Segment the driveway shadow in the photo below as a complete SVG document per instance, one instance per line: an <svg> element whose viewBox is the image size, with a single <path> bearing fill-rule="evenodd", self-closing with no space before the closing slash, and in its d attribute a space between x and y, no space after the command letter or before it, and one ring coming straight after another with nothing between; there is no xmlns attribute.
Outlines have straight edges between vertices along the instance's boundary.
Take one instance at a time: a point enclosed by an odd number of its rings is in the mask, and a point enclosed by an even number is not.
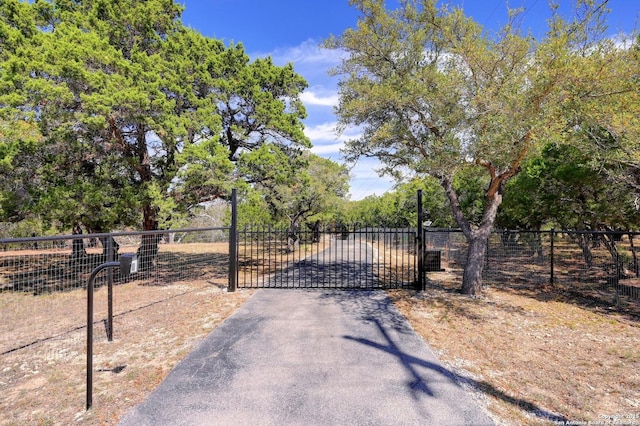
<svg viewBox="0 0 640 426"><path fill-rule="evenodd" d="M403 334L415 334L405 317L397 311L391 300L381 291L343 291L338 294L334 293L326 295L341 304L344 309L355 310L363 321L372 322L376 327L382 340L378 341L366 337L343 335L344 339L361 344L394 357L412 379L405 384L415 401L421 394L431 397L437 396L431 383L439 382L443 379L455 387L475 392L479 392L503 401L527 412L531 415L541 420L565 423L569 421L566 417L545 410L530 401L509 395L485 381L473 379L467 376L455 373L439 364L435 356L433 361L414 356L393 338L393 334L398 333L399 338ZM420 368L427 369L428 373L420 372Z"/></svg>

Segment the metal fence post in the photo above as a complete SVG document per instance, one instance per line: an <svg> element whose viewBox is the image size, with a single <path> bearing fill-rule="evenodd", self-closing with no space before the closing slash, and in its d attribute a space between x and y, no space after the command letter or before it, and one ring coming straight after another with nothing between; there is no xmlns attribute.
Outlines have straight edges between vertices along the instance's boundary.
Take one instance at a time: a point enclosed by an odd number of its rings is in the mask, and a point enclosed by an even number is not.
<svg viewBox="0 0 640 426"><path fill-rule="evenodd" d="M228 292L235 292L237 285L238 271L237 240L237 190L232 188L231 218L231 226L229 232L229 281Z"/></svg>
<svg viewBox="0 0 640 426"><path fill-rule="evenodd" d="M87 365L86 378L86 409L89 410L92 405L93 371L93 327L94 295L94 280L97 274L104 269L110 267L115 267L120 266L120 262L107 262L97 266L91 273L87 285L87 357L86 361Z"/></svg>
<svg viewBox="0 0 640 426"><path fill-rule="evenodd" d="M554 284L554 249L555 231L553 227L550 232L550 240L551 238L550 245L550 285L553 286Z"/></svg>
<svg viewBox="0 0 640 426"><path fill-rule="evenodd" d="M417 238L418 272L418 283L417 288L422 291L426 290L425 289L425 279L424 256L424 234L423 223L424 219L423 214L423 209L422 190L418 190L417 195L417 206L418 210L417 219L418 222L417 227Z"/></svg>
<svg viewBox="0 0 640 426"><path fill-rule="evenodd" d="M113 286L114 282L113 271L110 267L107 271L108 275L108 309L107 332L107 338L109 342L113 341ZM113 238L110 234L107 238L106 248L107 252L106 262L114 262Z"/></svg>

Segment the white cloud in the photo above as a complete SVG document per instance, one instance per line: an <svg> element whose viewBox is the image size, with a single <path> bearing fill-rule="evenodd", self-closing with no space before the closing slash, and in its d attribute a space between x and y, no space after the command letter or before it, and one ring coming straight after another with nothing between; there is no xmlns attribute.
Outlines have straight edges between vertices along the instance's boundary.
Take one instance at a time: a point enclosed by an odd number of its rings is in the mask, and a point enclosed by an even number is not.
<svg viewBox="0 0 640 426"><path fill-rule="evenodd" d="M249 53L250 58L265 57L270 56L276 65L283 66L289 63L294 64L294 68L296 73L302 76L309 82L311 86L322 85L325 87L337 87L338 76L330 76L329 71L339 65L345 56L345 52L337 49L327 49L319 45L319 43L313 40L308 40L298 45L291 47L277 49L269 52Z"/></svg>
<svg viewBox="0 0 640 426"><path fill-rule="evenodd" d="M311 141L313 145L312 152L326 157L330 156L333 158L340 155L339 151L344 145L344 141L339 138L335 130L335 123L324 123L313 126L307 126L305 129L305 134Z"/></svg>
<svg viewBox="0 0 640 426"><path fill-rule="evenodd" d="M323 123L318 125L312 126L307 126L305 129L305 135L311 139L312 141L316 140L327 141L335 141L340 140L335 130L336 124L335 122L333 123Z"/></svg>
<svg viewBox="0 0 640 426"><path fill-rule="evenodd" d="M307 90L301 94L300 98L305 104L310 105L325 106L332 107L338 104L339 98L338 94L335 92L324 95L318 93L312 90Z"/></svg>
<svg viewBox="0 0 640 426"><path fill-rule="evenodd" d="M338 49L327 49L321 46L320 43L312 39L310 39L297 46L281 49L277 49L266 54L260 54L257 56L271 56L275 63L285 64L291 62L297 65L304 65L313 64L317 66L321 64L325 66L333 66L338 65L345 56L345 52Z"/></svg>
<svg viewBox="0 0 640 426"><path fill-rule="evenodd" d="M337 161L339 156L341 156L340 149L342 149L344 145L343 143L335 143L333 144L315 145L311 149L312 153L325 157L331 157L332 161Z"/></svg>
<svg viewBox="0 0 640 426"><path fill-rule="evenodd" d="M305 134L311 141L313 145L312 152L323 157L339 162L343 161L340 151L346 141L358 138L363 130L357 127L351 127L338 134L337 129L337 121L330 107L336 106L339 102L338 87L338 77L329 75L329 70L339 65L345 54L345 51L322 48L315 40L308 40L298 46L255 55L250 53L250 57L262 57L271 56L275 64L282 66L288 63L293 63L296 72L305 78L309 84L309 88L301 94L301 99L307 108L309 115L306 121ZM393 187L394 182L386 177L379 177L375 169L380 166L379 160L369 158L363 158L353 165L351 170L350 193L352 200L359 200L371 194L381 195Z"/></svg>
<svg viewBox="0 0 640 426"><path fill-rule="evenodd" d="M357 128L351 128L345 129L342 133L338 133L336 128L338 124L335 122L328 122L315 125L307 126L305 129L305 135L316 145L327 145L327 142L343 145L345 141L358 138L360 134L360 130Z"/></svg>

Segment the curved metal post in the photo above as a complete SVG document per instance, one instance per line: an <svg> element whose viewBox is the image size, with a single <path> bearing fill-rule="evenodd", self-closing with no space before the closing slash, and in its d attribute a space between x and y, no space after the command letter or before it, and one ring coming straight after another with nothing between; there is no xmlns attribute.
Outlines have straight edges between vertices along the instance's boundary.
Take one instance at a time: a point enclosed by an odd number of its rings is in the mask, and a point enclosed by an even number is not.
<svg viewBox="0 0 640 426"><path fill-rule="evenodd" d="M120 262L113 261L104 263L96 267L92 272L88 280L87 289L87 365L86 388L86 409L89 410L92 404L93 366L93 295L93 290L94 280L98 273L104 269L110 267L116 267L120 266Z"/></svg>

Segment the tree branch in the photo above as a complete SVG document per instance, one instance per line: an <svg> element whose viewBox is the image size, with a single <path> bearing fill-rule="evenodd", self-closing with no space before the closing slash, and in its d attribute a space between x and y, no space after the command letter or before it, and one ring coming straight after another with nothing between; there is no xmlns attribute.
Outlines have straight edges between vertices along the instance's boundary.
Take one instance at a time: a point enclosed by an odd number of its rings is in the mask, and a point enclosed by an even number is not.
<svg viewBox="0 0 640 426"><path fill-rule="evenodd" d="M519 172L521 164L530 149L531 131L528 131L521 139L518 143L518 145L524 145L518 156L506 171L498 175L496 175L495 169L491 166L490 172L491 174L491 182L487 194L487 198L491 199L494 198L497 193L501 193L504 186L508 180Z"/></svg>
<svg viewBox="0 0 640 426"><path fill-rule="evenodd" d="M469 239L472 237L472 231L471 227L469 223L464 216L457 194L453 186L452 179L447 176L442 176L440 180L442 187L443 187L448 198L451 206L453 215L456 222L462 230L465 236Z"/></svg>

